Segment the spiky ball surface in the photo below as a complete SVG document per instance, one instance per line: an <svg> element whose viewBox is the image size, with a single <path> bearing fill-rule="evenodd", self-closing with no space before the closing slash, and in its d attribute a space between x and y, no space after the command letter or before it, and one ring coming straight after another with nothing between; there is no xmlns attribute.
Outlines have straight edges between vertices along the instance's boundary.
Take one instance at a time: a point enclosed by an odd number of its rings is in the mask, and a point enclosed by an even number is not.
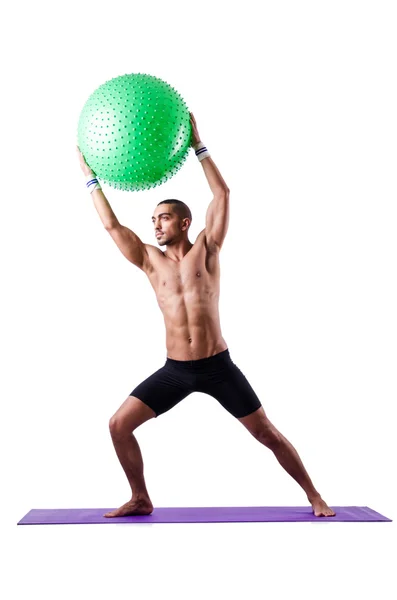
<svg viewBox="0 0 397 600"><path fill-rule="evenodd" d="M106 82L94 91L84 106L79 119L78 128L78 143L87 163L95 173L99 179L117 189L134 191L148 189L164 183L179 170L187 157L191 139L191 129L189 111L184 101L177 91L164 81L151 75L137 73L120 76Z"/></svg>

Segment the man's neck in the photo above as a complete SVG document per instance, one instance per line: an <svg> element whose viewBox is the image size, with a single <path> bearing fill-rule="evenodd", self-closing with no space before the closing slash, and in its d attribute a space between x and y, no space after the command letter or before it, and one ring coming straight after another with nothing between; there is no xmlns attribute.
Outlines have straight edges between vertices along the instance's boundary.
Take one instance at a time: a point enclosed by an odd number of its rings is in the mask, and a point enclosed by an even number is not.
<svg viewBox="0 0 397 600"><path fill-rule="evenodd" d="M172 245L167 247L165 254L166 257L176 262L180 262L193 246L193 244L188 240L184 240L178 244Z"/></svg>

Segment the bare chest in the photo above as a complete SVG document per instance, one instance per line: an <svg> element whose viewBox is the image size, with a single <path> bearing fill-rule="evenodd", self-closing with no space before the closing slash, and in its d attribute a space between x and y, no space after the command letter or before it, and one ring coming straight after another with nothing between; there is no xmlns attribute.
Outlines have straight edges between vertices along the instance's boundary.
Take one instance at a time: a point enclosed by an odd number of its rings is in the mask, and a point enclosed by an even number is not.
<svg viewBox="0 0 397 600"><path fill-rule="evenodd" d="M165 259L164 262L154 275L152 279L152 284L158 296L181 295L185 295L193 292L200 293L201 290L207 290L215 285L216 288L216 278L208 272L205 265L205 261L201 260L197 257L184 258L180 263L174 263Z"/></svg>
<svg viewBox="0 0 397 600"><path fill-rule="evenodd" d="M177 262L169 259L162 254L158 253L153 262L153 269L149 276L151 284L154 289L160 304L173 302L179 298L188 300L194 298L202 300L210 296L219 295L219 281L220 277L219 262L219 257L207 252L203 244L197 242L181 261Z"/></svg>

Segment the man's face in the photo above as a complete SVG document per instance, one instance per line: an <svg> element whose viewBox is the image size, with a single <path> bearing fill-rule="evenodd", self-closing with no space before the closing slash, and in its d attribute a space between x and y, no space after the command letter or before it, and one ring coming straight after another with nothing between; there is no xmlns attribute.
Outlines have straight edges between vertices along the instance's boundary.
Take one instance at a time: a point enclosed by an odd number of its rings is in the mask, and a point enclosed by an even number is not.
<svg viewBox="0 0 397 600"><path fill-rule="evenodd" d="M180 220L177 214L172 212L172 205L166 204L161 204L156 207L152 220L157 241L160 246L168 245L181 237Z"/></svg>

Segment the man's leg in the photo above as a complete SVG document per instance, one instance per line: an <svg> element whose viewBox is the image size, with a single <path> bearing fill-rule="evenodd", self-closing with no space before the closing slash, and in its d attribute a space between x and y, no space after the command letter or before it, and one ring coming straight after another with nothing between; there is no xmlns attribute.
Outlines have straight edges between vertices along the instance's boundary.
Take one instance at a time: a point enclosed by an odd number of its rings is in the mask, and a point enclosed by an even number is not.
<svg viewBox="0 0 397 600"><path fill-rule="evenodd" d="M259 409L245 417L239 418L239 420L257 440L273 451L278 461L283 467L299 484L304 490L310 503L312 504L315 516L334 516L335 512L326 504L319 493L315 488L296 450L292 445L274 426L269 420L266 415L262 406Z"/></svg>
<svg viewBox="0 0 397 600"><path fill-rule="evenodd" d="M143 462L141 452L133 431L147 420L165 413L177 404L192 392L191 377L185 369L178 369L171 360L167 359L166 364L138 385L111 419L109 425L114 447L130 484L133 496L131 500L117 510L103 515L109 517L122 516L136 514L150 514L153 510L153 506L148 494L143 474Z"/></svg>
<svg viewBox="0 0 397 600"><path fill-rule="evenodd" d="M132 432L140 425L151 418L156 417L155 413L152 409L137 398L133 396L129 396L110 420L109 426L113 443L118 457L126 475L132 491L132 499L117 510L105 514L104 517L111 517L131 515L142 515L149 514L154 510L147 490L143 472L144 468L142 456L138 442Z"/></svg>

